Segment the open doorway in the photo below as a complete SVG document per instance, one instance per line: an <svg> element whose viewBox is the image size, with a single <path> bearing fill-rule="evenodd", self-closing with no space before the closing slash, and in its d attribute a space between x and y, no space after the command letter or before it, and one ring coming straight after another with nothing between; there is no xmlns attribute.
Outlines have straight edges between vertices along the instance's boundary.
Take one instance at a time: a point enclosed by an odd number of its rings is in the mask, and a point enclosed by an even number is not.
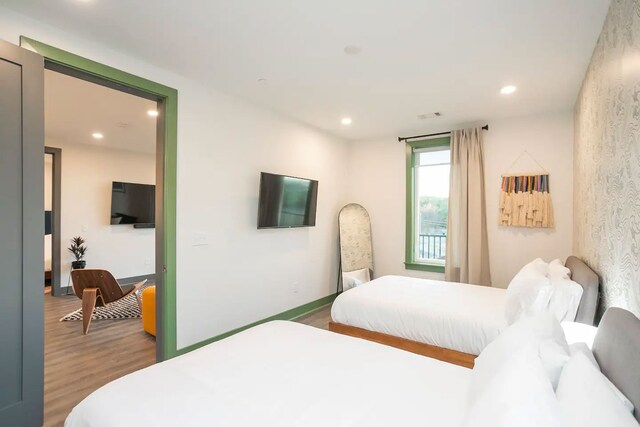
<svg viewBox="0 0 640 427"><path fill-rule="evenodd" d="M45 146L44 163L44 198L45 220L44 253L44 275L45 293L55 296L59 296L63 294L60 282L60 218L61 196L60 192L61 182L61 164L62 150L58 148L48 147Z"/></svg>
<svg viewBox="0 0 640 427"><path fill-rule="evenodd" d="M45 223L44 230L44 281L45 293L52 293L52 254L53 250L52 235L52 231L53 199L52 195L53 185L53 156L45 151L44 160L44 219Z"/></svg>
<svg viewBox="0 0 640 427"><path fill-rule="evenodd" d="M51 216L51 227L45 231L45 243L50 249L49 258L45 246L45 274L49 266L52 293L45 295L45 374L44 415L45 426L61 424L72 408L95 389L119 377L156 362L155 310L144 309L156 304L153 288L162 272L157 272L156 251L162 244L162 233L155 233L155 215L162 217L162 206L156 198L158 175L162 176L162 162L158 162L159 101L120 90L107 82L58 66L45 69L45 229ZM153 324L153 330L142 325ZM148 318L141 319L143 310Z"/></svg>
<svg viewBox="0 0 640 427"><path fill-rule="evenodd" d="M112 86L125 88L128 93L142 93L157 105L156 198L156 233L162 235L156 241L156 315L157 338L155 347L157 359L164 360L178 354L176 335L176 187L178 91L172 88L125 72L21 36L20 47L0 40L0 48L3 124L0 128L2 135L3 183L2 199L17 201L2 204L2 234L11 250L3 258L2 267L4 275L1 317L4 325L3 344L4 367L2 371L4 396L7 404L0 411L0 424L28 424L39 425L43 424L44 364L44 307L45 295L42 290L43 272L44 200L44 68L67 67L68 71L84 74L85 80L102 79ZM76 363L67 373L81 372L85 375L80 381L69 376L60 380L79 390L95 372ZM115 359L128 368L129 353ZM65 356L72 361L75 353L71 352ZM66 404L60 395L60 405ZM96 359L105 358L97 353Z"/></svg>

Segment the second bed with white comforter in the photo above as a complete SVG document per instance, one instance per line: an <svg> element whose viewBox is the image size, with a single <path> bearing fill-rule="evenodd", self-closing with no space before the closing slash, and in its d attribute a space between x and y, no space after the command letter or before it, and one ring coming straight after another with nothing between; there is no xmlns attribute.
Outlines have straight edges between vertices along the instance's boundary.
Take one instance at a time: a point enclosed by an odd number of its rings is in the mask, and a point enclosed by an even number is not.
<svg viewBox="0 0 640 427"><path fill-rule="evenodd" d="M334 322L395 336L448 349L452 349L465 353L477 355L506 328L505 305L506 290L504 289L398 276L384 276L343 293L333 303L331 315Z"/></svg>

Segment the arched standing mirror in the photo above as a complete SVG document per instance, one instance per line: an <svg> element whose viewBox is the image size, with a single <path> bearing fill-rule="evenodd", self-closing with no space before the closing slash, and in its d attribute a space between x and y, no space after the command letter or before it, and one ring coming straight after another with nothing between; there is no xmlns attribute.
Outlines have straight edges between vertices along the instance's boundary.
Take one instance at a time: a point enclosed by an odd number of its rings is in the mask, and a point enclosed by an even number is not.
<svg viewBox="0 0 640 427"><path fill-rule="evenodd" d="M358 204L352 203L343 207L339 214L339 232L341 269L340 274L342 285L342 290L344 291L369 281L373 278L373 265L372 242L370 219L369 215L365 208Z"/></svg>

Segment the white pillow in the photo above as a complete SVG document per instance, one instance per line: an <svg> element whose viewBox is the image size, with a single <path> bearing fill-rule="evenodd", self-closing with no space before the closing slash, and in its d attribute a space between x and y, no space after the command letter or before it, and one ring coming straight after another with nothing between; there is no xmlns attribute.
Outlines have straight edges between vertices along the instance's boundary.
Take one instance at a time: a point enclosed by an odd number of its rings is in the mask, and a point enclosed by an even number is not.
<svg viewBox="0 0 640 427"><path fill-rule="evenodd" d="M592 352L585 342L577 342L569 345L570 353L572 357L576 354L580 353L584 354L592 365L600 372L600 368ZM611 388L615 394L628 411L633 414L634 408L633 403L618 389L616 385L611 382L606 376L603 376L605 381Z"/></svg>
<svg viewBox="0 0 640 427"><path fill-rule="evenodd" d="M521 317L525 315L529 316L544 312L548 305L553 289L550 279L547 277L549 265L539 258L524 266L514 277L507 288L505 299L505 314L508 324L513 324Z"/></svg>
<svg viewBox="0 0 640 427"><path fill-rule="evenodd" d="M589 325L572 321L570 322L565 321L561 323L568 345L577 342L584 342L590 350L591 348L597 331L596 327Z"/></svg>
<svg viewBox="0 0 640 427"><path fill-rule="evenodd" d="M533 346L539 357L547 373L548 377L555 390L564 364L569 360L569 348L559 322L549 312L532 317L525 317L509 327L505 330L483 350L476 360L472 373L470 392L470 400L479 394L514 353L528 346Z"/></svg>
<svg viewBox="0 0 640 427"><path fill-rule="evenodd" d="M548 309L561 321L574 321L577 313L583 291L582 286L570 279L571 271L558 258L549 263L549 269L548 276L551 281L553 290L550 299Z"/></svg>
<svg viewBox="0 0 640 427"><path fill-rule="evenodd" d="M566 364L562 372L556 394L562 412L570 427L596 427L609 426L624 427L639 426L631 413L625 407L605 380L604 375L596 368L583 353L577 352Z"/></svg>
<svg viewBox="0 0 640 427"><path fill-rule="evenodd" d="M476 398L469 408L462 426L473 427L510 427L514 426L523 427L533 427L544 426L551 427L563 425L561 411L550 382L534 346L526 346L511 356Z"/></svg>
<svg viewBox="0 0 640 427"><path fill-rule="evenodd" d="M583 292L582 286L568 278L556 277L550 276L550 280L552 285L552 291L547 310L554 314L559 321L574 321L577 313Z"/></svg>
<svg viewBox="0 0 640 427"><path fill-rule="evenodd" d="M548 268L548 276L551 278L570 279L571 272L570 269L565 266L563 262L559 259L555 259L549 263Z"/></svg>
<svg viewBox="0 0 640 427"><path fill-rule="evenodd" d="M577 342L569 344L569 350L570 356L574 356L575 354L580 353L584 354L592 364L600 370L599 366L591 350L586 343L582 342Z"/></svg>
<svg viewBox="0 0 640 427"><path fill-rule="evenodd" d="M529 273L542 275L547 277L549 273L549 264L540 258L537 258L532 261L524 266L520 271L524 271Z"/></svg>

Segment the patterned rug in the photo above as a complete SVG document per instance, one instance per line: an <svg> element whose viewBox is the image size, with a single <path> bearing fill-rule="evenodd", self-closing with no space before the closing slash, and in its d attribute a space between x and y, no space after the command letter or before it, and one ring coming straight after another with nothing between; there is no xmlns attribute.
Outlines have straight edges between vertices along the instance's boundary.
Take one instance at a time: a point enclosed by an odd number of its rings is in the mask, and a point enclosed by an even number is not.
<svg viewBox="0 0 640 427"><path fill-rule="evenodd" d="M139 309L135 295L133 293L115 302L109 304L103 307L96 307L91 320L109 320L126 319L141 318L141 313ZM59 321L78 321L82 320L82 310L81 308L62 317ZM141 291L147 287L155 284L151 283L147 283L139 289Z"/></svg>

